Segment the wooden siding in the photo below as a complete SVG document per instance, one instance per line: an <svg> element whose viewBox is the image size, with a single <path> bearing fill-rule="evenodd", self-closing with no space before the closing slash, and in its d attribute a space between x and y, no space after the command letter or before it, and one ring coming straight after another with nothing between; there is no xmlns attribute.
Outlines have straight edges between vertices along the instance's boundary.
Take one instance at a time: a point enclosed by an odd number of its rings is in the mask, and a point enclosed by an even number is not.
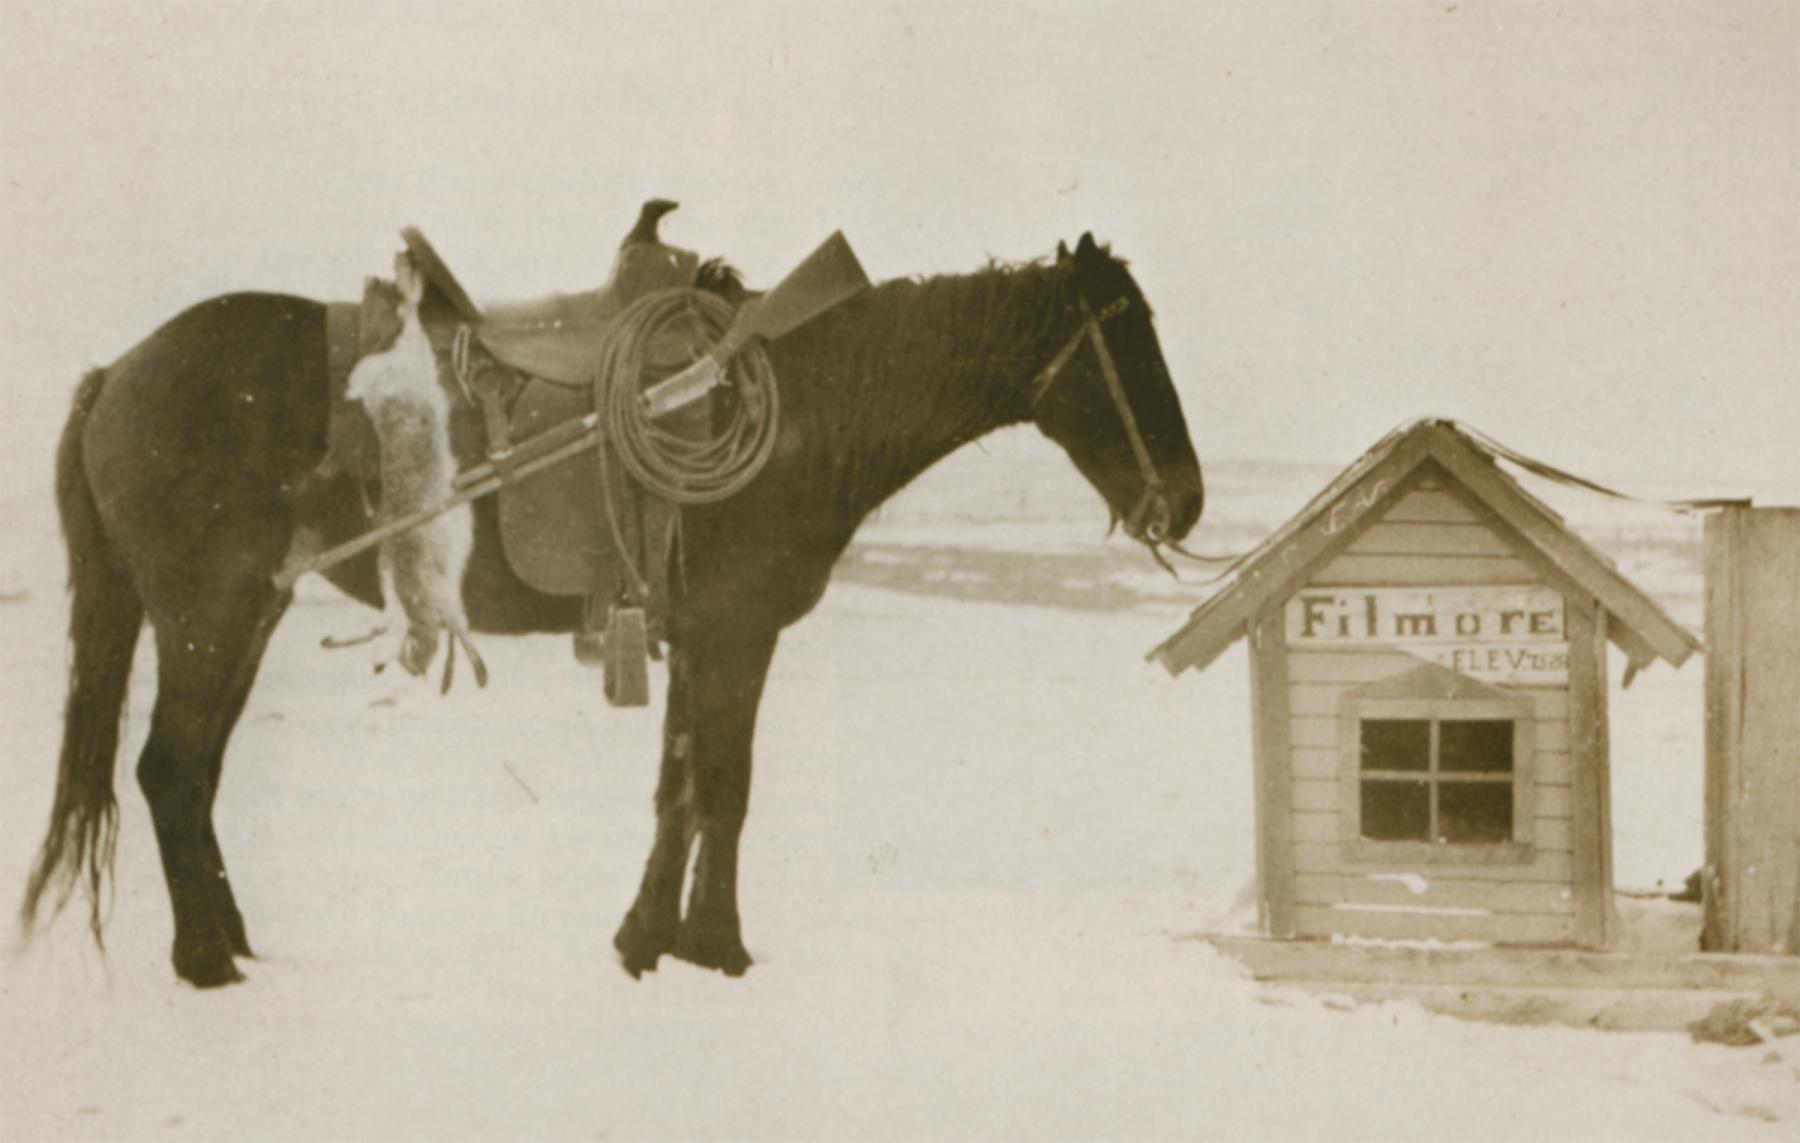
<svg viewBox="0 0 1800 1143"><path fill-rule="evenodd" d="M1401 524L1418 523L1480 526L1484 523L1462 497L1442 488L1440 483L1434 480L1402 497L1393 507L1383 514L1380 524Z"/></svg>
<svg viewBox="0 0 1800 1143"><path fill-rule="evenodd" d="M1593 620L1574 614L1570 624L1570 684L1571 754L1574 760L1573 805L1574 844L1573 849L1577 912L1575 923L1575 938L1585 947L1604 948L1613 942L1617 926L1612 897L1611 868L1611 836L1607 712L1608 677L1606 663L1608 612L1596 605Z"/></svg>
<svg viewBox="0 0 1800 1143"><path fill-rule="evenodd" d="M1421 876L1416 881L1404 875L1345 873L1341 874L1301 874L1296 877L1296 899L1303 905L1333 906L1341 904L1363 904L1385 908L1419 907L1484 911L1496 913L1530 913L1548 915L1564 915L1573 913L1573 889L1554 882L1488 882Z"/></svg>
<svg viewBox="0 0 1800 1143"><path fill-rule="evenodd" d="M1572 869L1571 854L1559 851L1537 851L1533 861L1525 865L1498 863L1432 866L1431 875L1470 881L1552 881L1563 884L1569 883ZM1341 847L1336 843L1295 842L1293 867L1300 873L1340 874L1348 868L1342 858ZM1403 861L1375 861L1356 865L1354 869L1357 874L1378 873L1402 874L1420 872L1419 863Z"/></svg>
<svg viewBox="0 0 1800 1143"><path fill-rule="evenodd" d="M1289 682L1289 703L1291 715L1297 718L1316 716L1335 718L1341 710L1340 703L1349 684L1345 682L1325 682L1307 683ZM1529 697L1532 701L1537 722L1568 719L1568 693L1561 687L1514 688L1515 693ZM1311 656L1315 653L1289 648L1289 661ZM1420 661L1400 654L1394 657L1405 661L1408 670Z"/></svg>
<svg viewBox="0 0 1800 1143"><path fill-rule="evenodd" d="M1508 689L1533 704L1531 772L1523 789L1533 816L1529 844L1492 860L1454 860L1421 844L1417 860L1402 856L1364 860L1346 847L1344 789L1340 714L1347 692L1416 669L1422 660L1385 647L1316 649L1288 647L1285 659L1293 921L1295 935L1563 944L1575 939L1576 802L1569 691L1564 685ZM1375 522L1310 578L1306 586L1476 586L1544 583L1543 570L1466 503L1465 497L1428 477L1403 495Z"/></svg>
<svg viewBox="0 0 1800 1143"><path fill-rule="evenodd" d="M1800 706L1800 660L1795 649L1800 643L1800 509L1733 507L1709 518L1706 524L1707 734L1706 791L1706 850L1709 875L1704 946L1711 950L1800 954Z"/></svg>
<svg viewBox="0 0 1800 1143"><path fill-rule="evenodd" d="M1173 675L1189 668L1202 669L1245 632L1258 613L1278 608L1306 582L1312 570L1355 539L1364 526L1385 515L1389 505L1408 496L1423 474L1420 467L1430 448L1427 433L1414 431L1372 451L1343 474L1303 512L1279 528L1258 549L1255 555L1234 573L1233 582L1198 607L1186 624L1152 653Z"/></svg>
<svg viewBox="0 0 1800 1143"><path fill-rule="evenodd" d="M1292 752L1287 738L1291 721L1287 706L1287 658L1282 608L1275 605L1251 620L1251 692L1254 715L1253 742L1256 777L1258 908L1262 929L1266 935L1284 938L1294 936L1291 762Z"/></svg>
<svg viewBox="0 0 1800 1143"><path fill-rule="evenodd" d="M1296 781L1293 785L1293 829L1296 840L1330 842L1356 840L1345 836L1338 819L1341 809L1341 795L1338 780ZM1569 785L1549 787L1534 785L1532 802L1536 820L1532 842L1540 850L1571 851L1573 845L1571 832L1573 788Z"/></svg>
<svg viewBox="0 0 1800 1143"><path fill-rule="evenodd" d="M1527 913L1460 913L1444 911L1403 912L1333 906L1299 905L1295 909L1298 934L1309 937L1341 936L1383 940L1475 941L1484 943L1561 945L1573 942L1573 923L1571 915Z"/></svg>
<svg viewBox="0 0 1800 1143"><path fill-rule="evenodd" d="M1504 537L1486 524L1473 508L1431 474L1424 474L1394 505L1311 578L1308 586L1514 585L1542 582L1538 568Z"/></svg>
<svg viewBox="0 0 1800 1143"><path fill-rule="evenodd" d="M1450 586L1517 585L1540 583L1543 578L1532 564L1516 557L1451 556L1427 560L1417 556L1395 554L1363 555L1347 552L1332 560L1311 580L1309 586L1319 587L1364 586Z"/></svg>
<svg viewBox="0 0 1800 1143"><path fill-rule="evenodd" d="M1291 716L1290 721L1291 744L1298 747L1338 749L1339 723L1335 716ZM1552 753L1567 752L1569 746L1568 725L1565 721L1537 722L1535 748L1540 753Z"/></svg>
<svg viewBox="0 0 1800 1143"><path fill-rule="evenodd" d="M1430 555L1463 557L1514 557L1517 553L1506 540L1479 522L1457 523L1395 522L1391 513L1346 546L1345 555L1376 556L1409 556ZM1408 499L1436 495L1431 492L1415 492Z"/></svg>

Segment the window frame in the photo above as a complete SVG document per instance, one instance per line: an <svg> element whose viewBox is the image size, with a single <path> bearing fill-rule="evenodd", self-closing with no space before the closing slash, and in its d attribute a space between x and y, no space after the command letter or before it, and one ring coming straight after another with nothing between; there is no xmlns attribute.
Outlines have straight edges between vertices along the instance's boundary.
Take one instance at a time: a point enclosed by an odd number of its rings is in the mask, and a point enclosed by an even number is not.
<svg viewBox="0 0 1800 1143"><path fill-rule="evenodd" d="M1340 702L1340 792L1339 831L1342 856L1349 861L1371 863L1407 862L1452 864L1527 863L1534 859L1535 799L1534 795L1535 703L1528 695L1512 696L1497 692L1491 697L1368 696L1350 692ZM1503 842L1440 842L1432 840L1373 840L1362 837L1362 723L1366 720L1423 720L1427 721L1504 720L1513 722L1512 838ZM1446 780L1439 769L1430 767L1416 776L1428 782L1434 793L1442 784L1473 780L1453 777ZM1430 732L1434 751L1441 732L1434 726Z"/></svg>

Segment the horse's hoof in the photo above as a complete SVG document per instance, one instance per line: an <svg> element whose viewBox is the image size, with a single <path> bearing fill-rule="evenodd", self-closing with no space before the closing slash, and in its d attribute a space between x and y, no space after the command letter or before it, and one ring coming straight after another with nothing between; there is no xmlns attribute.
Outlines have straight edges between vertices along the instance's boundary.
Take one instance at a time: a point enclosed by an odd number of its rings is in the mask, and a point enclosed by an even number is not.
<svg viewBox="0 0 1800 1143"><path fill-rule="evenodd" d="M741 977L753 963L736 931L722 928L697 928L684 924L678 936L673 953L677 958L700 967L717 970L730 977Z"/></svg>
<svg viewBox="0 0 1800 1143"><path fill-rule="evenodd" d="M230 954L222 951L184 957L178 952L172 959L178 977L199 989L217 988L243 981L245 977L237 968Z"/></svg>
<svg viewBox="0 0 1800 1143"><path fill-rule="evenodd" d="M225 938L232 958L255 959L255 954L248 941L243 923L240 919L235 921L227 920L225 927Z"/></svg>
<svg viewBox="0 0 1800 1143"><path fill-rule="evenodd" d="M620 956L622 967L635 979L639 979L644 972L656 970L661 954L673 952L674 940L671 933L657 933L641 923L634 912L628 914L614 938L614 946Z"/></svg>
<svg viewBox="0 0 1800 1143"><path fill-rule="evenodd" d="M621 966L633 980L639 980L645 972L655 972L658 965L659 955L654 953L642 954L627 949L619 948Z"/></svg>

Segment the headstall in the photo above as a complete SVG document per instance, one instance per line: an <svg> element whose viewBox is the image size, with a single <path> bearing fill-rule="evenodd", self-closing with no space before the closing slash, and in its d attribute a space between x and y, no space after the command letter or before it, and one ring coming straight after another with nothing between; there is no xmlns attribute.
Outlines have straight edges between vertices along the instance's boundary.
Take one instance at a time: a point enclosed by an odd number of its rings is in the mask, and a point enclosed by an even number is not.
<svg viewBox="0 0 1800 1143"><path fill-rule="evenodd" d="M1078 350L1084 339L1092 343L1113 402L1124 428L1144 483L1144 491L1125 522L1128 533L1155 546L1167 535L1169 508L1163 493L1165 485L1152 460L1103 335L1102 324L1126 310L1130 301L1123 296L1097 312L1092 311L1084 297L1079 299L1083 322L1032 382L1032 407L1034 412L1047 391ZM1159 510L1159 517L1146 523L1144 517L1154 509Z"/></svg>

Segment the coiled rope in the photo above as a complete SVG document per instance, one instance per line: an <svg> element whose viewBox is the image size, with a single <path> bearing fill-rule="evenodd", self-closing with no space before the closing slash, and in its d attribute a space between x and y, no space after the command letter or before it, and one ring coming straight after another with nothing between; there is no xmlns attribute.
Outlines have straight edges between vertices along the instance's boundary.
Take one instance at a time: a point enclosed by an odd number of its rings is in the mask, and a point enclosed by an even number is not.
<svg viewBox="0 0 1800 1143"><path fill-rule="evenodd" d="M660 424L649 417L639 400L645 383L667 369L669 362L652 360L652 350L668 339L696 348L715 344L725 335L736 310L717 295L690 289L671 289L648 294L621 313L597 363L595 407L600 414L605 447L641 487L674 503L689 505L719 502L740 492L759 474L775 447L779 404L774 372L761 345L752 343L725 364L731 395L727 422L714 428L700 414L674 415Z"/></svg>

